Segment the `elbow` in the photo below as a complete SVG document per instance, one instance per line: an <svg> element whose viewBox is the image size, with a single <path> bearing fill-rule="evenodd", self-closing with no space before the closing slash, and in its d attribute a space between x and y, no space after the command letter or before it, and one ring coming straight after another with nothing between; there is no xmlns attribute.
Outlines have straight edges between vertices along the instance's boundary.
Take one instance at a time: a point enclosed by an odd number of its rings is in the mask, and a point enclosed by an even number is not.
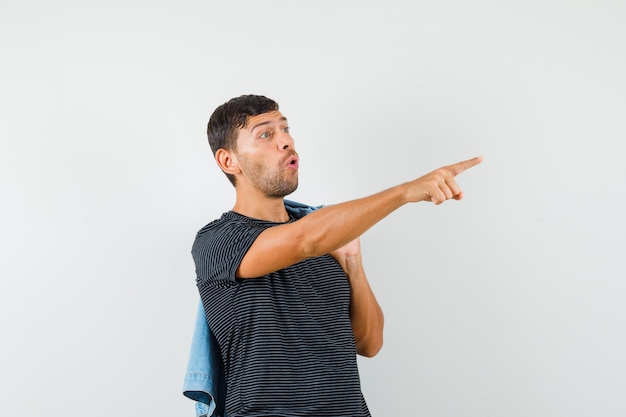
<svg viewBox="0 0 626 417"><path fill-rule="evenodd" d="M357 354L366 357L371 358L377 355L383 347L383 340L384 318L382 311L378 307L375 317L364 321L358 331L354 332Z"/></svg>
<svg viewBox="0 0 626 417"><path fill-rule="evenodd" d="M307 233L299 236L294 239L294 241L298 246L298 250L299 254L302 259L306 259L315 257L320 256L325 254L325 252L322 252L320 241L317 237L317 235L312 233Z"/></svg>
<svg viewBox="0 0 626 417"><path fill-rule="evenodd" d="M357 344L357 354L364 357L371 358L375 356L379 353L383 346L383 339L382 333L375 337L371 337L364 340Z"/></svg>
<svg viewBox="0 0 626 417"><path fill-rule="evenodd" d="M310 240L306 240L302 239L304 240L300 240L299 251L301 259L306 259L318 256L318 246L316 242Z"/></svg>
<svg viewBox="0 0 626 417"><path fill-rule="evenodd" d="M298 230L293 237L293 243L297 246L297 250L303 259L307 259L324 255L335 249L332 243L334 239L329 237L334 235L325 222L321 222L318 215L320 210L305 216L293 224L299 226L293 230Z"/></svg>

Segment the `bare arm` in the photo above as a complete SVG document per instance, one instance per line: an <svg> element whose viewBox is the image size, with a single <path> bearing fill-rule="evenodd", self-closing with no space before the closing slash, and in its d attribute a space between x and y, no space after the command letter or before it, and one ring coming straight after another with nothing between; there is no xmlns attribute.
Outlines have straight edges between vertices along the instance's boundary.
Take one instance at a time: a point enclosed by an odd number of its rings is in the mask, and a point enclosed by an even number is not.
<svg viewBox="0 0 626 417"><path fill-rule="evenodd" d="M237 273L238 278L248 278L261 276L289 266L307 258L324 255L344 246L360 236L375 224L403 205L410 202L430 201L438 205L449 199L461 200L462 192L455 179L458 174L482 162L482 156L471 159L440 168L412 181L401 184L370 196L323 208L316 211L295 222L266 229L259 235L246 254L238 268Z"/></svg>
<svg viewBox="0 0 626 417"><path fill-rule="evenodd" d="M382 310L379 305L369 284L363 267L359 239L355 239L347 245L332 252L331 254L343 268L348 278L351 290L350 309L350 316L358 354L368 357L373 357L379 352L383 344L383 334L384 318Z"/></svg>

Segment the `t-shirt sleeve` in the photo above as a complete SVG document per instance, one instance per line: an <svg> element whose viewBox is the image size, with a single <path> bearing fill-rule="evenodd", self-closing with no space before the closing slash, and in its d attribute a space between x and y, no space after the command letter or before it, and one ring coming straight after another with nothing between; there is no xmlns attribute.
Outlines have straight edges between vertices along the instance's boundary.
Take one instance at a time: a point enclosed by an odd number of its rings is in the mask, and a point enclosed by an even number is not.
<svg viewBox="0 0 626 417"><path fill-rule="evenodd" d="M200 286L205 285L218 284L225 281L234 282L236 278L235 274L238 267L248 250L258 236L264 229L259 227L255 227L243 222L217 222L207 226L198 232L192 250L192 254L196 268L197 284Z"/></svg>

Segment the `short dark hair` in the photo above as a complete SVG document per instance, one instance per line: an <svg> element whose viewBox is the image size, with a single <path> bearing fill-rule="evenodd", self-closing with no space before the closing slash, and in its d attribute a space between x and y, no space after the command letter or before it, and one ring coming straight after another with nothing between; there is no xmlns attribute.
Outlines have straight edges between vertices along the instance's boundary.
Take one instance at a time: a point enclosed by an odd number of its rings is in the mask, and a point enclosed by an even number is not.
<svg viewBox="0 0 626 417"><path fill-rule="evenodd" d="M273 100L261 95L243 95L232 99L216 108L210 117L207 128L207 134L209 143L214 156L218 149L236 150L236 141L238 134L237 130L246 126L248 117L254 116L273 111L277 111L279 107L278 103ZM235 186L235 177L230 174L225 174L231 183Z"/></svg>

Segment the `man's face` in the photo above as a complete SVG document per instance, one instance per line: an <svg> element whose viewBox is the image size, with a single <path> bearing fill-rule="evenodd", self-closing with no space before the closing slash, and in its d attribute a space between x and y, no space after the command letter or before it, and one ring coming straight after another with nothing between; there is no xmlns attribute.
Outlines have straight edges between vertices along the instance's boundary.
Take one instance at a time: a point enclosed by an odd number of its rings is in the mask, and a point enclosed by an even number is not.
<svg viewBox="0 0 626 417"><path fill-rule="evenodd" d="M245 128L239 130L236 154L242 174L248 182L268 197L283 197L295 191L298 185L298 156L294 147L294 141L290 134L287 119L278 111L273 111L255 116L249 117Z"/></svg>

